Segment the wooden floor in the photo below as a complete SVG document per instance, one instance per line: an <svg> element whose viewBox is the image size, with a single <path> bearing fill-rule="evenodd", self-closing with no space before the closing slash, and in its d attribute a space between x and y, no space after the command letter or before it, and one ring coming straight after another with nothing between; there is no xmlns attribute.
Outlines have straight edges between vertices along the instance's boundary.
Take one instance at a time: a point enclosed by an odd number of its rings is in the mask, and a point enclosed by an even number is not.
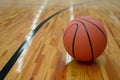
<svg viewBox="0 0 120 80"><path fill-rule="evenodd" d="M60 12L53 16L46 22L41 27L29 42L29 43L24 49L15 63L5 77L4 80L120 80L120 1L118 0L0 0L0 68L1 74L4 67L9 61L23 43L27 38L29 41L29 35L30 37L32 31L42 22L47 19L48 19L48 17L58 12ZM67 53L64 47L63 42L63 33L69 21L75 18L81 16L91 16L99 20L104 26L107 32L108 42L107 46L105 50L101 56L93 63L80 63L72 59Z"/></svg>

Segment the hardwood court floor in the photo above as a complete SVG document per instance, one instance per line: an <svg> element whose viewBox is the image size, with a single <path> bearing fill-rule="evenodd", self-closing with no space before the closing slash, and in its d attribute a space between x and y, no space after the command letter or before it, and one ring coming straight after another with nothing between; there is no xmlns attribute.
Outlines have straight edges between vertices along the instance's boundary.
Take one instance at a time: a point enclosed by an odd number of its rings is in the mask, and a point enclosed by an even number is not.
<svg viewBox="0 0 120 80"><path fill-rule="evenodd" d="M118 0L62 0L14 0L0 0L0 80L4 79L5 80L120 80L120 1ZM80 63L74 60L69 56L64 48L63 43L63 33L69 21L75 18L81 16L91 16L99 20L104 26L107 32L108 39L108 43L106 48L102 55L93 63ZM12 63L16 63L12 65L14 66L9 67ZM22 45L24 42L24 46ZM12 59L11 61L9 60Z"/></svg>

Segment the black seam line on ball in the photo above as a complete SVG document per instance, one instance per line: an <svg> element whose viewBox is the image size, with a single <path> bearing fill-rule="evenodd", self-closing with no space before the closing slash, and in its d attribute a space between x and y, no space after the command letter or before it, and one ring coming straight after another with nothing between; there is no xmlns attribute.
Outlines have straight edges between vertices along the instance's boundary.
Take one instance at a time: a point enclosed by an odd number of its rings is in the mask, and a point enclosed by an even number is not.
<svg viewBox="0 0 120 80"><path fill-rule="evenodd" d="M63 38L64 38L67 32L70 28L73 28L71 27L75 25L75 23L71 25L65 32Z"/></svg>
<svg viewBox="0 0 120 80"><path fill-rule="evenodd" d="M94 23L88 20L82 18L78 18L81 19L90 23L93 25L102 33L106 40L107 40L107 38L103 31L98 27L100 26L98 26Z"/></svg>
<svg viewBox="0 0 120 80"><path fill-rule="evenodd" d="M73 39L72 46L72 50L73 56L75 59L75 54L74 50L75 48L75 44L76 34L78 30L78 24L76 24L76 28Z"/></svg>
<svg viewBox="0 0 120 80"><path fill-rule="evenodd" d="M89 42L91 50L92 58L91 62L92 61L94 60L94 54L92 44L90 37L90 36L87 29L85 25L82 21L78 20L74 20L80 22L83 26L83 27L85 30L86 31Z"/></svg>

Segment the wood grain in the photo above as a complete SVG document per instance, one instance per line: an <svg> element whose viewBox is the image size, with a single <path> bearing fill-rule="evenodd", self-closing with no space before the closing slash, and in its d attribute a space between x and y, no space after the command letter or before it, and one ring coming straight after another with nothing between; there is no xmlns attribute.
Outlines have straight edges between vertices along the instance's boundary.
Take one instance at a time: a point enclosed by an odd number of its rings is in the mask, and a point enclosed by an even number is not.
<svg viewBox="0 0 120 80"><path fill-rule="evenodd" d="M70 1L63 0L57 1L59 0L33 0L23 0L10 1L8 0L1 0L0 3L0 70L2 70L5 65L20 46L26 38L31 31L36 28L37 25L50 16L56 12L61 10L71 5L71 7L57 15L52 18L42 26L42 27L36 34L22 53L18 59L5 78L5 80L120 80L120 46L120 12L119 7L120 9L120 1L118 0L113 1L111 0L68 0ZM81 63L76 61L69 56L66 51L63 44L63 33L68 23L73 19L82 16L91 16L99 20L104 26L106 30L107 34L108 41L107 46L105 50L101 56L97 59L96 59L94 63ZM72 6L74 4L78 4L74 6Z"/></svg>

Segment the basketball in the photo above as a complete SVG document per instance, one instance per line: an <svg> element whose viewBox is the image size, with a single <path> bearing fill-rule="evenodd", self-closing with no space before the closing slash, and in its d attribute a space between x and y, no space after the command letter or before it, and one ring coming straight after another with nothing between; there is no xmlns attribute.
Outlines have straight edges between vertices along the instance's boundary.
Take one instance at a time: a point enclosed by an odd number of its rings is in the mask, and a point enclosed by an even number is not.
<svg viewBox="0 0 120 80"><path fill-rule="evenodd" d="M64 32L63 39L64 46L66 50L69 54L71 56L78 61L85 62L93 61L100 56L103 52L106 46L107 42L107 37L105 29L101 23L97 20L91 17L85 16L81 16L83 17L77 18L75 19L70 22L66 28Z"/></svg>

